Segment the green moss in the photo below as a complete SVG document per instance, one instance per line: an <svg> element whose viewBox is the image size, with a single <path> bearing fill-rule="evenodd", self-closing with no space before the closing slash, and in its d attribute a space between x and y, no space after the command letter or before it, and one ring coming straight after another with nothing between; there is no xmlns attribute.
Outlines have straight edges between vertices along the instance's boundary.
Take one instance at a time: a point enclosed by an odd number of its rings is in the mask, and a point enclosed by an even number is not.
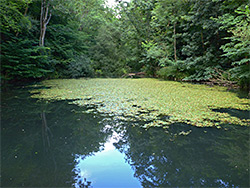
<svg viewBox="0 0 250 188"><path fill-rule="evenodd" d="M110 115L114 115L123 120L135 121L140 120L147 122L144 127L157 126L166 126L173 123L181 122L200 127L217 126L226 123L249 126L250 121L231 116L227 113L214 112L212 109L229 108L241 110L250 110L249 99L244 99L238 98L236 94L231 92L227 92L225 87L210 87L203 85L197 85L168 81L162 81L155 79L61 79L57 80L42 81L42 85L51 88L47 89L32 90L32 93L40 92L31 97L49 100L59 100L72 99L73 103L81 106L90 105L96 106L97 111L101 113L106 113ZM164 119L160 117L169 117Z"/></svg>

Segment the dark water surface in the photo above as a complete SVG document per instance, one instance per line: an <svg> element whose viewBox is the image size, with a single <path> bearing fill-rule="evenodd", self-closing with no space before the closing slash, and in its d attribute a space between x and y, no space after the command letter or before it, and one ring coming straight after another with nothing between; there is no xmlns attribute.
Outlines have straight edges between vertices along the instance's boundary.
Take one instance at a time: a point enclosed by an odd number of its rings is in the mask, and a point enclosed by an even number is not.
<svg viewBox="0 0 250 188"><path fill-rule="evenodd" d="M221 129L213 128L198 128L183 124L172 124L169 129L151 128L147 130L140 128L141 122L123 122L112 117L107 117L97 113L81 113L85 109L74 105L69 105L67 101L46 103L45 101L38 101L29 97L28 88L19 87L19 88L2 91L1 100L1 187L121 187L249 187L249 152L250 148L249 133L249 128L230 125L224 125ZM246 118L246 112L242 112L242 118ZM232 111L240 116L241 112Z"/></svg>

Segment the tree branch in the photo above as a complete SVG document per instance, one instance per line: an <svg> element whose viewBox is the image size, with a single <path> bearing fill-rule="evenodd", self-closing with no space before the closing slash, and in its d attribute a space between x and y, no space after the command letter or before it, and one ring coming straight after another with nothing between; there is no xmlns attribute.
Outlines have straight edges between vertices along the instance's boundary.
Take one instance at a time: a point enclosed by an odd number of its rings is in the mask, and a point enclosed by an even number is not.
<svg viewBox="0 0 250 188"><path fill-rule="evenodd" d="M52 14L50 12L49 17L49 19L48 17L46 24L45 22L46 27L49 22L51 18Z"/></svg>

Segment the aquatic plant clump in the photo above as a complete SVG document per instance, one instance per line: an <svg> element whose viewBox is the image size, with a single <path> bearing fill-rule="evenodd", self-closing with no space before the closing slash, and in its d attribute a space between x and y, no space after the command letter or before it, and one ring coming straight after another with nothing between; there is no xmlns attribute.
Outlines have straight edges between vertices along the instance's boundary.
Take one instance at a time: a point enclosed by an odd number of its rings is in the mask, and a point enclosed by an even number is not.
<svg viewBox="0 0 250 188"><path fill-rule="evenodd" d="M33 98L49 100L72 100L71 103L81 106L90 106L94 107L96 111L110 115L122 120L137 121L145 121L145 128L152 126L166 126L178 122L186 123L195 126L201 127L218 126L222 124L232 124L248 126L250 125L249 119L241 119L224 112L224 113L214 110L224 108L242 110L250 110L249 99L242 98L238 98L236 94L231 92L227 92L225 87L211 87L203 85L193 85L193 84L145 78L146 79L63 79L42 81L41 85L48 88L40 89L36 89L31 91ZM92 113L94 108L84 111L84 113Z"/></svg>

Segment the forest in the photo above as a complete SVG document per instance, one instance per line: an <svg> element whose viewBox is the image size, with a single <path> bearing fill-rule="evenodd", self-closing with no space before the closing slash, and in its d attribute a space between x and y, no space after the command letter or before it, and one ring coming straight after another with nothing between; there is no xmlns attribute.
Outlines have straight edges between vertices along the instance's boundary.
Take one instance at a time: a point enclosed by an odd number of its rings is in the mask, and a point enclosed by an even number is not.
<svg viewBox="0 0 250 188"><path fill-rule="evenodd" d="M250 161L250 64L250 0L116 0L115 6L108 5L109 0L0 0L0 8L1 96L1 173L0 187L115 187L250 187L249 177Z"/></svg>
<svg viewBox="0 0 250 188"><path fill-rule="evenodd" d="M249 89L250 73L249 69L250 53L250 12L248 0L133 0L129 2L117 0L117 6L109 7L105 4L105 0L1 0L0 14L1 24L1 83L61 78L98 77L121 77L132 72L143 72L149 77L155 77L170 80L217 84L226 86L234 84L242 88Z"/></svg>

